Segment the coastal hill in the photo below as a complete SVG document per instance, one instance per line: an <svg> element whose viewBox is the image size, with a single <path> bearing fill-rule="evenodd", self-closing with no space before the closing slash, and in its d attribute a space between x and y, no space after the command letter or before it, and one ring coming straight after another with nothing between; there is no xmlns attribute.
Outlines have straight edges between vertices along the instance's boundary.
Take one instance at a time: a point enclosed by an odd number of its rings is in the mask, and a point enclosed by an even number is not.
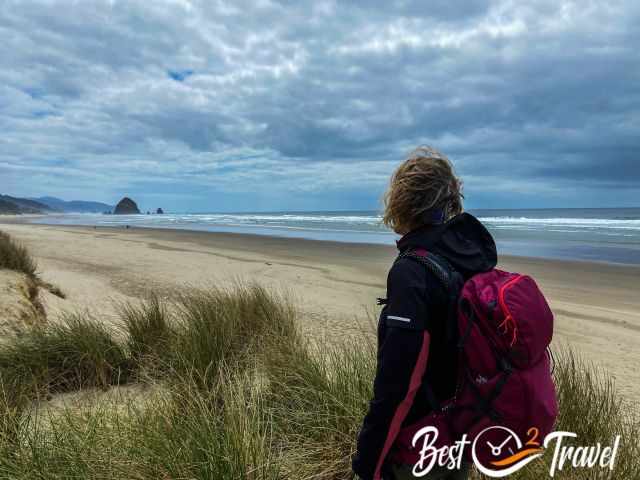
<svg viewBox="0 0 640 480"><path fill-rule="evenodd" d="M113 212L115 214L140 214L140 210L138 208L137 204L131 199L125 196L116 206Z"/></svg>
<svg viewBox="0 0 640 480"><path fill-rule="evenodd" d="M10 214L14 215L16 214L20 214L20 208L14 203L0 198L0 214Z"/></svg>
<svg viewBox="0 0 640 480"><path fill-rule="evenodd" d="M46 205L55 210L67 213L101 213L105 211L110 211L113 209L113 205L109 205L105 203L99 202L78 200L66 201L56 197L46 196L31 199Z"/></svg>
<svg viewBox="0 0 640 480"><path fill-rule="evenodd" d="M46 196L34 198L22 198L9 196L0 194L0 214L35 214L58 213L101 213L105 211L111 211L114 206L99 202L78 200L66 201L56 197Z"/></svg>
<svg viewBox="0 0 640 480"><path fill-rule="evenodd" d="M14 197L6 195L0 195L0 214L33 214L52 213L58 211L58 210L38 201L24 198Z"/></svg>

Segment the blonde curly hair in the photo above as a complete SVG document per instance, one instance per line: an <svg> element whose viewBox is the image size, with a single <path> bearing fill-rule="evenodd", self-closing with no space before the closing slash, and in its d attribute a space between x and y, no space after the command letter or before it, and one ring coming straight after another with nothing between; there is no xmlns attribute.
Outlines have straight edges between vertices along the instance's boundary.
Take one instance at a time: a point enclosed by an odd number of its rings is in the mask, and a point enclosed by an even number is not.
<svg viewBox="0 0 640 480"><path fill-rule="evenodd" d="M452 164L446 156L435 149L428 146L422 146L413 151L409 156L397 169L391 177L390 184L384 196L384 208L383 223L399 234L403 234L425 224L431 223L433 218L441 214L443 222L461 213L463 209L462 181L455 175Z"/></svg>

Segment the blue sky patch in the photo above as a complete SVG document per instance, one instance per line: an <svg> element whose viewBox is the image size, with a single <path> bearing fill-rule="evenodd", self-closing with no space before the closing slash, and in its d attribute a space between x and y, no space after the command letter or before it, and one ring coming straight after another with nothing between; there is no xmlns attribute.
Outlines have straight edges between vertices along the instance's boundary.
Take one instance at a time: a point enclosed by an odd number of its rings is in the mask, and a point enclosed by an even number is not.
<svg viewBox="0 0 640 480"><path fill-rule="evenodd" d="M168 70L167 73L170 78L174 80L180 82L182 82L187 78L194 74L193 70Z"/></svg>

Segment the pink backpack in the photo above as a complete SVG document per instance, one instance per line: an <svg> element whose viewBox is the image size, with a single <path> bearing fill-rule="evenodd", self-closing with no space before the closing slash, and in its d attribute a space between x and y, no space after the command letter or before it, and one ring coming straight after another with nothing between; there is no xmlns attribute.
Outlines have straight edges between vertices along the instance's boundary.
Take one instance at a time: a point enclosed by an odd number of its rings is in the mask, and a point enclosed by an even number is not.
<svg viewBox="0 0 640 480"><path fill-rule="evenodd" d="M540 445L546 435L552 431L558 411L555 387L553 382L548 349L553 334L553 315L542 293L530 276L494 269L474 276L465 282L459 296L452 292L452 314L448 320L457 324L458 333L459 371L455 396L418 422L401 430L395 442L391 457L396 462L414 465L419 461L422 440L412 445L414 435L422 428L429 425L437 427L439 434L436 446L451 445L466 433L471 443L481 432L483 437L476 450L477 461L485 462L495 461L495 451L487 446L491 441L491 433L483 433L488 427L497 426L505 427L516 433L525 445ZM442 281L450 293L452 289L451 280L456 274L444 259L420 249L404 255L420 261ZM491 429L498 437L505 434L496 429ZM467 448L465 457L469 462L471 449Z"/></svg>

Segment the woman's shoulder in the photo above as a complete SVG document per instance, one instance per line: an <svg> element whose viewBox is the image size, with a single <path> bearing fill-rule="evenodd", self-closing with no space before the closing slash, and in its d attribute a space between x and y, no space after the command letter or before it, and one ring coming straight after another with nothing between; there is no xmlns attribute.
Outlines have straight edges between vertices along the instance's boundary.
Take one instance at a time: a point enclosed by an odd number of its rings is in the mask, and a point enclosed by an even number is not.
<svg viewBox="0 0 640 480"><path fill-rule="evenodd" d="M428 268L418 260L407 256L399 256L394 262L391 267L388 274L388 281L396 283L396 282L411 281L419 281L426 282L428 278Z"/></svg>
<svg viewBox="0 0 640 480"><path fill-rule="evenodd" d="M429 266L419 259L408 256L400 256L395 261L389 270L388 279L388 286L393 284L394 288L415 287L423 288L427 291L437 289L441 289L442 285L441 276L446 275L446 271L440 272L437 270L446 268L439 262L433 266Z"/></svg>

